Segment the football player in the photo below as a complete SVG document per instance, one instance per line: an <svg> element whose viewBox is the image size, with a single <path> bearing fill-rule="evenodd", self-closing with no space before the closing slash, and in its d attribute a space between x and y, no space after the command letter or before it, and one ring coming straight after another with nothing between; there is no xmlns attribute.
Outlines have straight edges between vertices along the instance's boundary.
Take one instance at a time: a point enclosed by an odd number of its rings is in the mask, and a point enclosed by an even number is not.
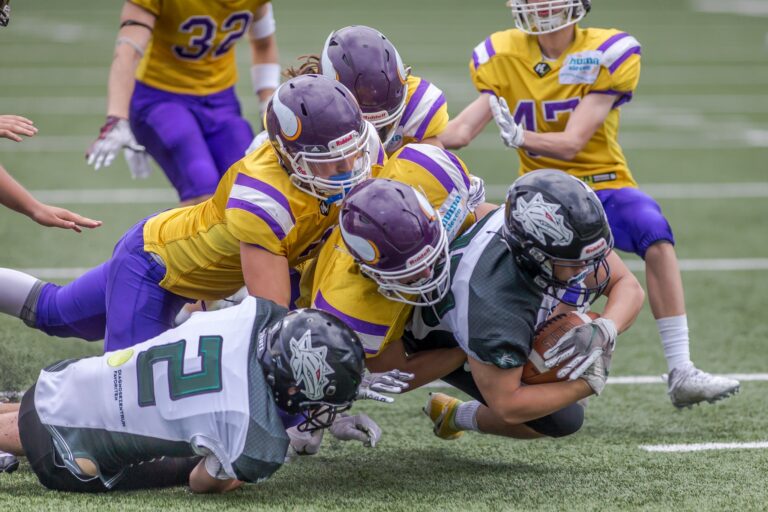
<svg viewBox="0 0 768 512"><path fill-rule="evenodd" d="M471 78L481 95L451 122L440 137L446 148L466 146L492 118L498 124L504 144L518 152L521 174L539 168L561 169L583 180L595 190L605 209L619 249L637 254L645 260L647 289L652 312L656 320L668 366L668 392L672 402L678 408L705 401L712 402L736 393L740 383L733 379L712 375L696 368L690 358L688 327L683 288L676 255L672 230L655 200L638 189L618 141L619 108L631 100L639 79L641 44L629 34L615 29L580 28L575 25L590 11L590 0L508 0L517 29L494 33L475 48L469 66Z"/></svg>
<svg viewBox="0 0 768 512"><path fill-rule="evenodd" d="M51 335L92 340L105 339L105 350L109 351L133 345L173 327L174 318L183 304L203 299L214 300L227 297L245 285L251 295L267 298L288 307L291 293L289 271L313 256L315 248L337 222L338 202L351 186L369 177L372 165L380 167L384 160L383 149L372 126L363 119L356 102L341 84L320 75L305 75L285 82L274 94L267 108L267 128L270 138L257 151L233 165L221 181L213 198L197 205L163 211L139 222L120 239L110 260L63 287L8 269L0 269L0 311L24 319L27 324Z"/></svg>
<svg viewBox="0 0 768 512"><path fill-rule="evenodd" d="M405 67L398 51L388 38L373 28L358 25L350 26L334 31L328 36L320 56L308 56L300 67L287 69L287 76L294 76L306 73L321 73L344 84L355 96L363 112L363 117L375 126L388 156L407 144L418 142L440 145L437 135L444 130L449 120L445 96L439 88L423 79L410 74L410 67Z"/></svg>
<svg viewBox="0 0 768 512"><path fill-rule="evenodd" d="M239 0L224 2L211 2L203 0L128 0L124 3L108 87L107 120L87 154L88 164L98 168L110 165L117 151L123 149L133 177L146 177L150 171L147 152L155 159L177 191L182 205L196 204L213 195L220 179L231 165L241 158L253 137L251 126L242 116L234 88L237 76L234 45L247 32L251 43L253 87L263 109L279 82L280 72L271 3L267 0Z"/></svg>
<svg viewBox="0 0 768 512"><path fill-rule="evenodd" d="M4 27L8 25L10 20L10 14L11 10L10 5L10 0L0 0L0 26Z"/></svg>
<svg viewBox="0 0 768 512"><path fill-rule="evenodd" d="M575 433L583 423L583 408L577 401L603 391L616 338L634 322L645 297L642 287L616 254L611 252L613 238L599 198L583 182L557 170L538 170L522 176L510 187L505 204L485 217L451 245L451 290L436 306L416 309L405 340L410 352L458 343L467 356L468 370L462 367L443 379L476 399L465 403L442 393L430 393L425 411L434 424L434 433L444 439L455 439L467 430L518 438L559 437ZM521 384L522 369L528 358L536 324L545 320L554 304L585 308L601 294L608 297L601 318L576 328L545 355L545 365L550 368L566 361L561 382L525 386Z"/></svg>
<svg viewBox="0 0 768 512"><path fill-rule="evenodd" d="M53 490L88 492L188 484L193 492L225 492L239 487L244 482L258 482L270 477L283 463L289 442L278 414L278 408L303 415L300 430L311 431L328 427L339 413L350 407L361 383L364 355L359 339L345 324L328 313L305 309L292 312L267 300L249 297L237 307L194 317L183 325L135 346L98 357L62 361L42 370L34 386L25 393L18 410L0 414L0 448L27 457L41 484ZM78 399L85 388L93 391L87 404ZM167 461L151 462L160 457L171 457Z"/></svg>
<svg viewBox="0 0 768 512"><path fill-rule="evenodd" d="M397 369L417 374L409 389L431 381L462 363L463 357L458 351L447 352L431 363L425 358L406 359L399 340L414 305L432 305L448 291L448 267L446 259L449 243L475 221L474 206L483 199L470 196L470 175L464 163L449 151L427 144L409 144L390 158L378 176L355 187L342 204L339 221L310 268L302 275L302 300L307 305L330 312L345 320L359 335L367 352L367 367L374 372ZM392 350L383 350L392 343Z"/></svg>

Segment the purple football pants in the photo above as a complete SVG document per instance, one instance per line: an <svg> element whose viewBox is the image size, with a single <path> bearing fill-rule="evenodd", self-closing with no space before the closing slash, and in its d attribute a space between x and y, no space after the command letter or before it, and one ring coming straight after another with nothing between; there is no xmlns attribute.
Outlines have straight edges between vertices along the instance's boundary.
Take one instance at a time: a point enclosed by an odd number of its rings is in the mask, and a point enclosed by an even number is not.
<svg viewBox="0 0 768 512"><path fill-rule="evenodd" d="M130 105L130 125L137 142L145 146L149 154L155 159L177 191L181 201L214 193L220 178L232 164L241 159L254 136L251 127L241 115L241 109L233 87L217 93L205 96L183 95L160 90L137 81Z"/></svg>
<svg viewBox="0 0 768 512"><path fill-rule="evenodd" d="M665 241L674 244L674 238L670 225L662 213L659 205L653 198L638 189L630 187L600 190L596 192L604 207L615 242L615 247L623 251L633 253L643 258L648 248L656 242Z"/></svg>
<svg viewBox="0 0 768 512"><path fill-rule="evenodd" d="M184 304L192 301L163 289L159 285L165 274L165 267L144 251L143 226L147 220L143 220L128 231L116 245L111 259L64 286L48 283L43 286L37 302L35 327L50 335L60 337L76 337L91 341L105 339L104 351L111 351L131 346L151 338L174 326L174 318Z"/></svg>

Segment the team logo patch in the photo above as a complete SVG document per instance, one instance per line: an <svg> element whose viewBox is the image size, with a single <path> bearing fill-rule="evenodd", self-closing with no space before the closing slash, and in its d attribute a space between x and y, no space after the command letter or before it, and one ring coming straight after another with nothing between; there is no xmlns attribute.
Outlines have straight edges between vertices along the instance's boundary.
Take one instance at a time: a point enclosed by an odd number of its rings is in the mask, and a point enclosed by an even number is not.
<svg viewBox="0 0 768 512"><path fill-rule="evenodd" d="M541 62L537 64L536 64L533 69L537 74L539 77L543 77L551 71L551 68L549 64L545 62Z"/></svg>
<svg viewBox="0 0 768 512"><path fill-rule="evenodd" d="M547 245L547 237L551 238L551 245L560 246L569 245L573 239L573 232L566 227L563 216L557 213L561 205L545 202L541 193L537 193L528 203L523 197L518 198L512 214L514 219L521 223L526 231L543 245Z"/></svg>
<svg viewBox="0 0 768 512"><path fill-rule="evenodd" d="M298 341L292 337L289 343L291 351L290 365L297 383L303 390L304 395L311 400L321 400L325 394L325 388L329 383L327 376L334 373L333 368L326 362L327 346L313 348L311 342L311 332L308 328Z"/></svg>

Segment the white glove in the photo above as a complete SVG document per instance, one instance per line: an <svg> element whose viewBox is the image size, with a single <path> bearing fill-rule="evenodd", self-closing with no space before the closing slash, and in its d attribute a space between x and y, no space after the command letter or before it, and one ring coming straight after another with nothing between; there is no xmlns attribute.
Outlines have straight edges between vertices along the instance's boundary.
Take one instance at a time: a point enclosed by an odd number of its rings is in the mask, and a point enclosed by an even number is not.
<svg viewBox="0 0 768 512"><path fill-rule="evenodd" d="M248 148L246 149L245 154L246 156L260 147L265 141L269 139L268 131L264 130L257 134L254 138Z"/></svg>
<svg viewBox="0 0 768 512"><path fill-rule="evenodd" d="M468 193L468 199L467 204L469 211L474 212L479 205L485 202L486 197L484 180L478 176L470 175L470 185Z"/></svg>
<svg viewBox="0 0 768 512"><path fill-rule="evenodd" d="M101 128L99 136L90 147L86 155L88 165L94 165L95 170L111 165L118 150L124 148L128 148L135 152L144 152L145 148L137 143L130 129L128 120L114 116L108 116L106 122Z"/></svg>
<svg viewBox="0 0 768 512"><path fill-rule="evenodd" d="M338 416L329 428L332 435L337 439L343 441L360 441L365 447L374 448L381 437L382 433L381 429L370 417L363 413L351 416L343 414Z"/></svg>
<svg viewBox="0 0 768 512"><path fill-rule="evenodd" d="M614 349L617 335L617 330L613 321L606 318L599 318L589 323L576 327L564 335L555 346L544 352L544 365L548 368L552 368L567 360L571 359L564 367L558 370L557 377L562 379L567 375L571 381L579 377L599 358L603 358L604 370L607 376L610 364L610 359Z"/></svg>
<svg viewBox="0 0 768 512"><path fill-rule="evenodd" d="M404 372L397 369L382 373L370 373L366 371L361 382L356 399L360 400L367 399L388 403L394 402L393 398L382 395L381 393L395 394L399 394L406 390L409 386L408 382L414 379L414 374Z"/></svg>
<svg viewBox="0 0 768 512"><path fill-rule="evenodd" d="M524 141L524 129L522 125L516 123L508 107L506 100L493 95L489 95L489 104L495 121L500 131L500 135L502 140L507 147L516 149L523 145Z"/></svg>
<svg viewBox="0 0 768 512"><path fill-rule="evenodd" d="M150 159L148 154L145 150L137 151L129 147L124 147L124 155L133 179L147 179L151 174L153 169L150 164Z"/></svg>
<svg viewBox="0 0 768 512"><path fill-rule="evenodd" d="M611 354L607 355L603 354L602 350L597 350L598 355L592 364L583 371L579 378L584 379L592 389L596 395L600 395L605 387L608 375L608 367L610 366ZM572 378L568 380L576 380Z"/></svg>
<svg viewBox="0 0 768 512"><path fill-rule="evenodd" d="M297 426L287 428L286 432L289 437L290 441L289 447L284 462L289 463L293 461L299 456L315 455L319 451L322 441L325 429L320 429L309 432L303 432L299 431Z"/></svg>

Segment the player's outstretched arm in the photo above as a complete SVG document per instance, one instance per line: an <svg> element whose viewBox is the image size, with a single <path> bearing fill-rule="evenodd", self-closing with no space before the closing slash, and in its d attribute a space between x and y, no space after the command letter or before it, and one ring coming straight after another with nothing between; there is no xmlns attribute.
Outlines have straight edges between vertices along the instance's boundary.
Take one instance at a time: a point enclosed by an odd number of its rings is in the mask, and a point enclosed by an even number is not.
<svg viewBox="0 0 768 512"><path fill-rule="evenodd" d="M249 33L252 59L251 76L254 93L259 99L259 123L263 122L263 116L268 101L280 83L280 70L278 48L275 34L276 24L273 15L271 1L260 7L255 14Z"/></svg>
<svg viewBox="0 0 768 512"><path fill-rule="evenodd" d="M406 391L410 391L447 375L462 365L466 359L465 353L459 348L453 348L437 349L420 352L410 355L406 354L402 340L399 339L390 343L375 357L365 359L366 365L369 371L376 373L397 369L414 375Z"/></svg>
<svg viewBox="0 0 768 512"><path fill-rule="evenodd" d="M38 129L34 125L33 121L21 116L13 115L0 115L0 137L9 139L18 142L22 141L21 135L31 137L38 133Z"/></svg>
<svg viewBox="0 0 768 512"><path fill-rule="evenodd" d="M20 184L13 179L0 164L0 203L5 206L29 217L37 223L47 227L57 227L65 229L71 229L77 232L81 232L81 228L95 228L101 226L101 221L93 220L61 208L44 204L36 199Z"/></svg>
<svg viewBox="0 0 768 512"><path fill-rule="evenodd" d="M636 277L631 272L618 254L611 252L606 259L610 269L611 280L603 293L607 298L607 302L602 314L602 318L606 318L613 321L619 334L625 331L634 323L642 308L645 297L645 292Z"/></svg>
<svg viewBox="0 0 768 512"><path fill-rule="evenodd" d="M458 149L468 145L483 129L493 117L491 111L488 101L489 94L480 94L480 96L471 103L457 116L450 120L444 131L438 135L438 139L446 149Z"/></svg>
<svg viewBox="0 0 768 512"><path fill-rule="evenodd" d="M241 242L240 247L241 261L245 283L249 294L267 299L285 307L289 307L290 299L290 281L288 260L283 256L277 255L259 247Z"/></svg>

